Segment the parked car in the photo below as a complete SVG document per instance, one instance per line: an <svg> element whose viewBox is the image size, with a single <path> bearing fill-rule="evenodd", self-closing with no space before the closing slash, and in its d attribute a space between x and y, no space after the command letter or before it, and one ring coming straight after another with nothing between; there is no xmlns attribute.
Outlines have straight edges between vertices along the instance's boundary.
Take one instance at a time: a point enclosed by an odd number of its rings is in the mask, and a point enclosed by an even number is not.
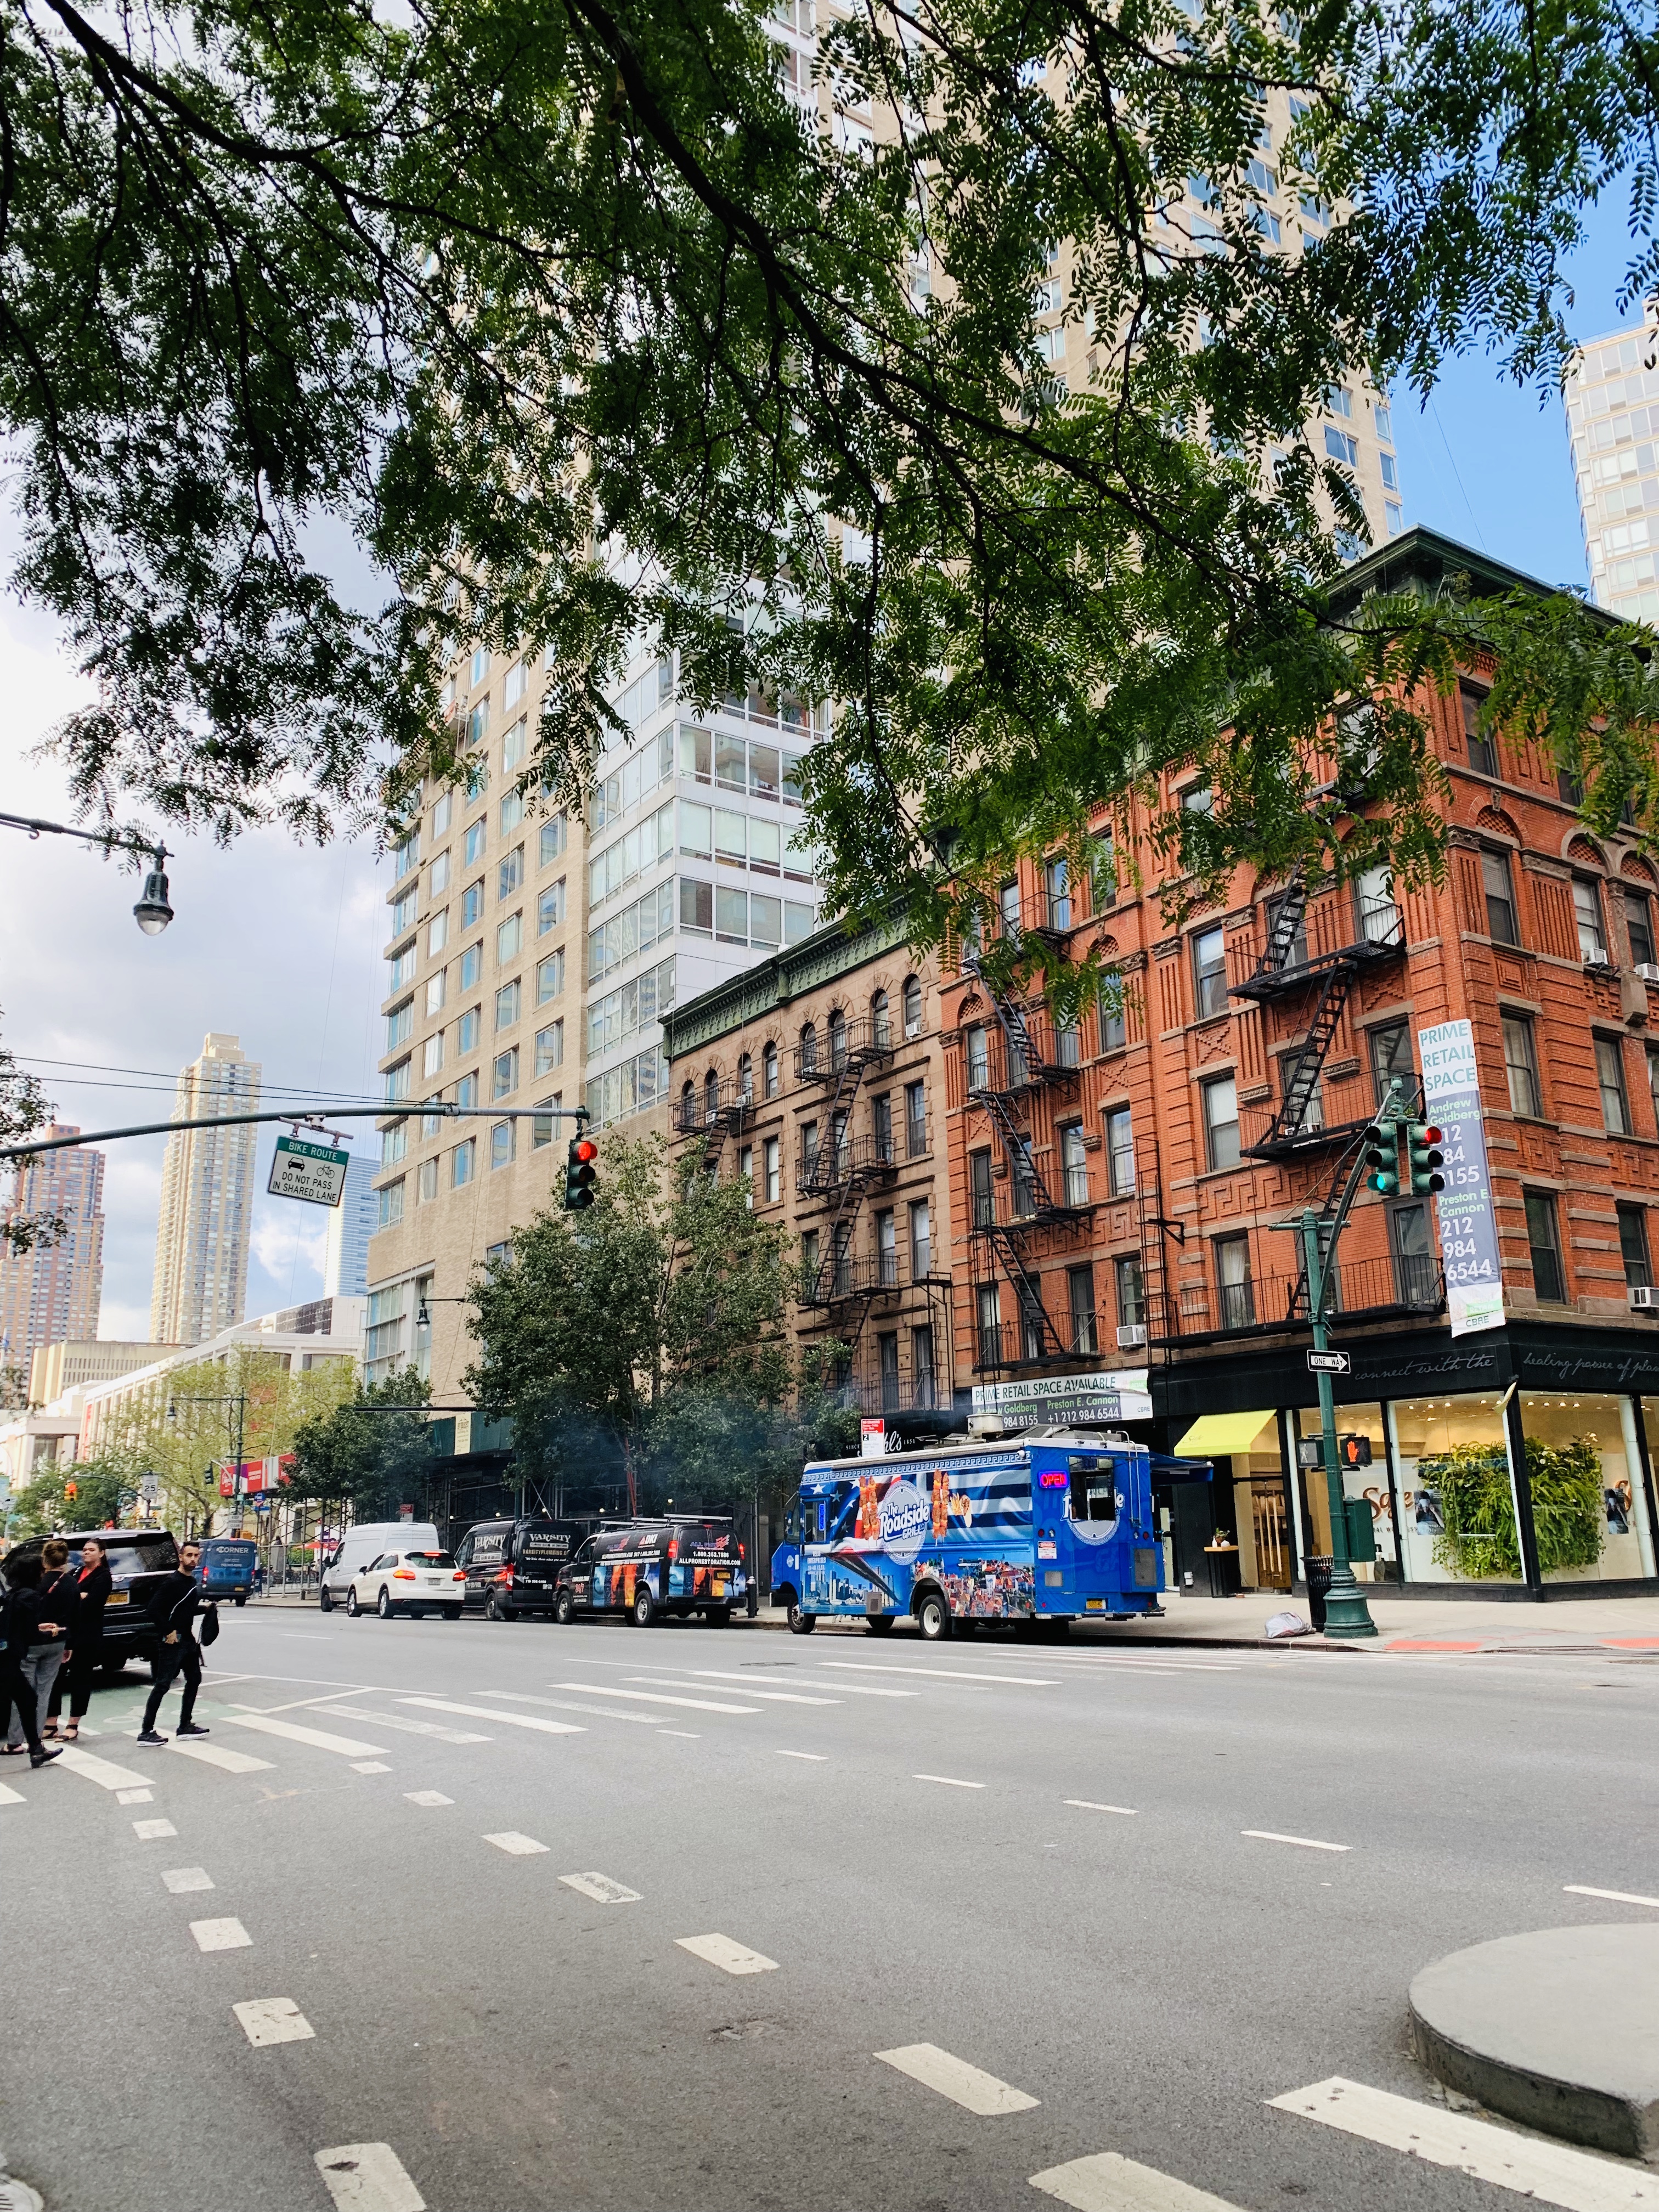
<svg viewBox="0 0 1659 2212"><path fill-rule="evenodd" d="M514 1620L522 1613L552 1613L559 1571L571 1559L588 1525L538 1516L480 1522L467 1531L456 1548L456 1565L465 1575L464 1603L468 1610L480 1610L489 1620Z"/></svg>
<svg viewBox="0 0 1659 2212"><path fill-rule="evenodd" d="M401 1522L361 1522L347 1528L332 1553L324 1561L319 1577L319 1607L325 1613L344 1601L347 1589L354 1576L368 1562L399 1547L441 1550L438 1531L433 1523Z"/></svg>
<svg viewBox="0 0 1659 2212"><path fill-rule="evenodd" d="M450 1553L440 1549L402 1547L380 1555L362 1565L346 1585L345 1611L353 1620L371 1608L384 1620L401 1613L420 1619L428 1612L441 1612L446 1619L459 1620L462 1610L460 1585L465 1578Z"/></svg>
<svg viewBox="0 0 1659 2212"><path fill-rule="evenodd" d="M148 1528L141 1530L95 1529L64 1533L64 1539L70 1547L70 1569L78 1570L82 1561L81 1547L90 1535L105 1546L113 1586L105 1613L100 1669L106 1675L118 1674L129 1663L152 1662L159 1648L159 1637L149 1608L150 1596L162 1577L178 1568L178 1547L170 1530ZM34 1536L21 1540L7 1553L0 1568L8 1577L14 1561L40 1554L47 1538Z"/></svg>
<svg viewBox="0 0 1659 2212"><path fill-rule="evenodd" d="M606 1526L587 1539L558 1577L553 1609L555 1620L565 1624L579 1614L620 1614L636 1626L647 1626L665 1613L684 1619L698 1611L713 1626L728 1623L733 1605L745 1595L746 1578L741 1547L727 1516L672 1516Z"/></svg>

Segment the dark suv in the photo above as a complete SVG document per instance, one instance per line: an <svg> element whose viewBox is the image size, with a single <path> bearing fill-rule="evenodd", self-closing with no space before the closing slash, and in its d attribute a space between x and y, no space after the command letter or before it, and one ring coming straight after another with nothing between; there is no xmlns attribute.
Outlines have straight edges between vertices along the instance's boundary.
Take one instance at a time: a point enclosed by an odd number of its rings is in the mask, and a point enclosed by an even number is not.
<svg viewBox="0 0 1659 2212"><path fill-rule="evenodd" d="M162 1576L178 1568L178 1547L173 1534L165 1529L147 1528L140 1530L94 1529L64 1533L62 1538L70 1547L71 1571L78 1569L82 1561L81 1546L92 1536L105 1547L114 1586L105 1612L100 1667L106 1674L118 1674L130 1662L152 1661L160 1645L149 1607L150 1597ZM48 1538L35 1536L21 1540L7 1553L0 1569L9 1577L14 1561L40 1555Z"/></svg>

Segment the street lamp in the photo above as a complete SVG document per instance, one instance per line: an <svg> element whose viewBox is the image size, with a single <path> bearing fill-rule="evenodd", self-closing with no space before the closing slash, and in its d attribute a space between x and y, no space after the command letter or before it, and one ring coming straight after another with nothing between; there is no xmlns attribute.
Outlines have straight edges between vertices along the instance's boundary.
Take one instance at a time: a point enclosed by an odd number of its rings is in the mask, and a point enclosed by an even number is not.
<svg viewBox="0 0 1659 2212"><path fill-rule="evenodd" d="M143 894L132 910L140 929L148 936L160 935L173 918L164 863L170 856L165 846L114 832L91 832L43 819L17 817L0 811L0 825L19 828L36 840L44 833L67 836L107 849L149 854L152 864L145 879Z"/></svg>

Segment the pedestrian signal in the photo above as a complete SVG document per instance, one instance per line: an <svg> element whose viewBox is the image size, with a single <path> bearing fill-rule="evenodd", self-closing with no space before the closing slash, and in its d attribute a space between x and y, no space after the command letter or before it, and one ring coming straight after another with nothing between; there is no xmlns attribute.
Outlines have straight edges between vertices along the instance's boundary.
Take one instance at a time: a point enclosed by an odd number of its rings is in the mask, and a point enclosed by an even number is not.
<svg viewBox="0 0 1659 2212"><path fill-rule="evenodd" d="M1345 1467L1357 1468L1372 1465L1372 1442L1368 1435L1346 1434L1339 1438L1340 1459Z"/></svg>
<svg viewBox="0 0 1659 2212"><path fill-rule="evenodd" d="M1370 1133L1364 1153L1365 1187L1386 1196L1397 1194L1400 1187L1400 1167L1398 1150L1398 1126L1388 1121L1376 1124Z"/></svg>
<svg viewBox="0 0 1659 2212"><path fill-rule="evenodd" d="M1440 1127L1432 1125L1412 1123L1406 1129L1404 1150L1407 1156L1401 1164L1402 1170L1408 1171L1411 1192L1419 1196L1441 1192L1445 1188L1443 1176L1437 1171L1444 1165L1443 1153L1438 1149L1443 1134Z"/></svg>
<svg viewBox="0 0 1659 2212"><path fill-rule="evenodd" d="M78 1498L78 1486L72 1479L64 1484L63 1494L66 1500L71 1500Z"/></svg>
<svg viewBox="0 0 1659 2212"><path fill-rule="evenodd" d="M563 1205L566 1211L582 1211L592 1206L595 1199L597 1144L583 1133L571 1139L568 1150L567 1172Z"/></svg>

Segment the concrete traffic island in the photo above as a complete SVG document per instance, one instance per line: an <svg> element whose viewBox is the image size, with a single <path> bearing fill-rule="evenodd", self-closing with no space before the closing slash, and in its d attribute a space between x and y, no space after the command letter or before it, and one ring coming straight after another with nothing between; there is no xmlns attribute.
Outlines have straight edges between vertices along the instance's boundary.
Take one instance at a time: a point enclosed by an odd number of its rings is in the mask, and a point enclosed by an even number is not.
<svg viewBox="0 0 1659 2212"><path fill-rule="evenodd" d="M1659 2163L1659 1925L1640 1923L1557 1929L1503 1938L1454 1954L1425 1968L1410 1984L1409 2006L1414 2041L1424 2064L1443 2083L1526 2126L1617 2154Z"/></svg>

